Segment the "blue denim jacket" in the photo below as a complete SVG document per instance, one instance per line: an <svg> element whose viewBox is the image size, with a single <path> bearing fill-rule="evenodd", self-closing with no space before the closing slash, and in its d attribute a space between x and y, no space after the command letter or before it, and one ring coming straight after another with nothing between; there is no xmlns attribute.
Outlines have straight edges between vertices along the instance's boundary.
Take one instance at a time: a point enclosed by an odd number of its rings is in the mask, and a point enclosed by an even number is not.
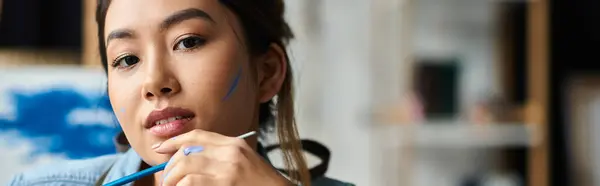
<svg viewBox="0 0 600 186"><path fill-rule="evenodd" d="M132 148L123 153L103 156L85 160L75 160L44 166L21 173L13 177L12 181L9 182L9 186L62 186L66 185L73 186L95 186L102 176L105 175L104 180L102 184L105 184L130 174L137 172L142 161L138 154ZM312 180L312 186L352 186L352 184L346 183L325 177ZM131 183L126 186L131 186ZM265 158L267 157L261 153Z"/></svg>

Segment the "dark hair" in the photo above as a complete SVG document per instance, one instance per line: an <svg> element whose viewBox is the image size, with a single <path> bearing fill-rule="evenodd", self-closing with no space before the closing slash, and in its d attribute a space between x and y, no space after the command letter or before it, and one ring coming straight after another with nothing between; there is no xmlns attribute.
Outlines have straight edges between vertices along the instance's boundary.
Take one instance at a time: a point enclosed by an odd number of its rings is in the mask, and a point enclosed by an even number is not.
<svg viewBox="0 0 600 186"><path fill-rule="evenodd" d="M292 32L284 17L284 12L285 8L283 0L219 0L222 4L235 13L241 24L248 51L251 55L258 55L263 54L268 51L271 45L275 44L284 49L290 39L294 37ZM278 139L280 143L284 156L285 163L291 178L300 182L304 185L310 186L310 176L306 167L306 163L302 155L294 115L294 108L292 90L293 89L292 82L293 78L288 57L286 52L285 56L288 70L281 88L278 94L276 102L271 101L261 104L259 110L259 121L260 129L262 134L276 130ZM105 43L104 33L105 19L111 0L98 0L96 15L96 20L98 24L98 30L99 48L102 64L106 73L108 69L108 62Z"/></svg>

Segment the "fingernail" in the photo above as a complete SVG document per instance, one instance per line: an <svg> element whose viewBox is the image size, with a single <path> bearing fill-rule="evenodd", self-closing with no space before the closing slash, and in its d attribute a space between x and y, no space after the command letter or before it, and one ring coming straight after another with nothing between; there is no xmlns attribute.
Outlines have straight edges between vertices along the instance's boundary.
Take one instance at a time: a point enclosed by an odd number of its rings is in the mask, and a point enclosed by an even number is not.
<svg viewBox="0 0 600 186"><path fill-rule="evenodd" d="M192 146L194 147L189 147L185 149L184 150L184 155L186 155L186 156L192 153L195 153L203 151L204 148L201 146Z"/></svg>
<svg viewBox="0 0 600 186"><path fill-rule="evenodd" d="M160 143L157 143L151 146L153 147L150 148L154 149L158 148L163 142L158 142Z"/></svg>
<svg viewBox="0 0 600 186"><path fill-rule="evenodd" d="M160 153L168 153L177 151L177 149L175 149L175 147L168 145L164 145L161 143L158 147L154 148L155 152Z"/></svg>

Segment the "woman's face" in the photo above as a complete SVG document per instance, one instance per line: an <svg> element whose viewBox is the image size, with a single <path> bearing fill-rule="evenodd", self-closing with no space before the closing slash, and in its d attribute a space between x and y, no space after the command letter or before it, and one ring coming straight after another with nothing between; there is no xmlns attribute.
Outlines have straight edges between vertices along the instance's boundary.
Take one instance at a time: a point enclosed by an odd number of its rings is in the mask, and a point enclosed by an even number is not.
<svg viewBox="0 0 600 186"><path fill-rule="evenodd" d="M217 0L112 0L106 16L104 39L106 43L108 64L108 88L110 100L123 130L132 146L148 164L154 165L167 161L169 156L153 153L152 145L196 128L231 136L236 136L252 130L256 130L258 123L258 107L260 103L269 100L279 89L285 68L280 66L282 61L280 50L275 50L275 55L253 57L248 54L241 27L235 15ZM272 76L278 76L279 86L277 84Z"/></svg>

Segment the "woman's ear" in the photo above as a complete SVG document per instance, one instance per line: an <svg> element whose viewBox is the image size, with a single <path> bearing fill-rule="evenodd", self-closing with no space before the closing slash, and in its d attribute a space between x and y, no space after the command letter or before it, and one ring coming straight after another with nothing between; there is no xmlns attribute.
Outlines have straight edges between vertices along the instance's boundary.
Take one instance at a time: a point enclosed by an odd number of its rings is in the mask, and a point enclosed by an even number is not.
<svg viewBox="0 0 600 186"><path fill-rule="evenodd" d="M280 45L276 44L271 44L268 49L266 53L259 57L255 64L257 69L259 92L258 96L261 103L264 103L272 99L279 92L283 82L286 77L287 71L287 65L288 63L285 51L283 49Z"/></svg>

